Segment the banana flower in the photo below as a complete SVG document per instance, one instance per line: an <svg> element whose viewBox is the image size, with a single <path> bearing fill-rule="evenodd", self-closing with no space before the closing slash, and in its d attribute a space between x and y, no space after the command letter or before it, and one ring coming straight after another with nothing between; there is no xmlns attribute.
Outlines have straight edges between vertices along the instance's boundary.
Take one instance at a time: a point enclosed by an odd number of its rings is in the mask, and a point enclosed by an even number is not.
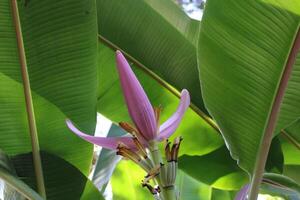
<svg viewBox="0 0 300 200"><path fill-rule="evenodd" d="M120 51L116 51L116 56L117 68L123 93L130 117L135 126L129 124L121 121L120 126L132 135L130 135L119 137L97 137L89 135L77 129L69 119L65 120L67 125L70 130L83 139L89 142L107 149L118 149L121 144L129 149L143 149L142 147L136 148L142 145L144 147L148 146L150 141L161 141L170 137L176 130L185 112L190 104L190 97L188 92L185 88L181 92L180 102L175 113L161 125L159 125L159 117L160 109L153 108L146 94L122 53Z"/></svg>

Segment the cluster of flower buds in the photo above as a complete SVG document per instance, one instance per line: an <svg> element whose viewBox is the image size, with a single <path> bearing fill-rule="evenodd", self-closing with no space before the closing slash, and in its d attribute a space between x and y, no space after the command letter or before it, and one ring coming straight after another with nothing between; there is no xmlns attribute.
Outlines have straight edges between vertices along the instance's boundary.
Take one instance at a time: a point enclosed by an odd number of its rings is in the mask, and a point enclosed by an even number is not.
<svg viewBox="0 0 300 200"><path fill-rule="evenodd" d="M182 137L178 137L176 138L175 138L171 149L171 142L168 141L170 140L166 140L165 151L166 161L168 162L161 167L162 177L161 175L162 181L162 186L163 184L164 188L173 187L175 183L178 165L177 160L178 162L178 155L179 149L182 139Z"/></svg>
<svg viewBox="0 0 300 200"><path fill-rule="evenodd" d="M142 187L147 188L152 195L157 199L162 200L162 195L159 194L161 191L159 184L165 190L172 189L174 188L178 166L177 162L180 145L182 141L182 137L176 137L173 142L173 145L167 138L164 150L166 162L164 163L160 162L159 164L155 165L155 161L151 158L150 151L146 145L142 144L139 138L142 136L137 129L128 123L124 122L120 122L119 125L126 131L131 134L131 138L134 145L135 146L130 148L123 143L119 143L117 150L117 155L123 156L123 157L132 161L141 167L147 174L142 182ZM155 111L157 118L161 110L161 108Z"/></svg>
<svg viewBox="0 0 300 200"><path fill-rule="evenodd" d="M146 170L147 174L142 182L142 186L148 189L150 193L154 196L155 199L163 200L164 196L159 193L163 190L164 191L171 189L174 190L175 184L178 165L178 154L181 142L182 142L182 137L176 137L174 140L172 146L168 139L167 141L166 139L166 144L164 149L165 151L165 156L166 162L164 163L161 162L160 164L153 167L152 169L148 170L149 168ZM153 159L152 161L151 159L150 163L154 163ZM154 184L151 184L151 180L152 182ZM132 161L136 162L135 160ZM145 169L144 167L141 168Z"/></svg>

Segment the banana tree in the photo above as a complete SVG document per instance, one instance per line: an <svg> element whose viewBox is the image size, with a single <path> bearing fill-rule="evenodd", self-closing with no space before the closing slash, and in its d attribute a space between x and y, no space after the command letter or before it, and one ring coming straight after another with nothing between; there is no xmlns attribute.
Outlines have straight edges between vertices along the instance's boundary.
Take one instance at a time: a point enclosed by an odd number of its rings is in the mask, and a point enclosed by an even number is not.
<svg viewBox="0 0 300 200"><path fill-rule="evenodd" d="M299 119L300 115L299 42L300 3L296 0L261 0L227 1L207 0L204 17L201 22L189 18L173 0L109 0L61 0L0 0L0 177L4 182L4 199L102 199L104 188L111 183L114 199L137 199L153 197L160 200L187 199L222 200L229 199L257 199L258 192L280 196L287 199L300 199L299 185ZM119 127L115 124L107 138L94 138L97 111L116 123L120 122ZM82 138L111 150L102 150L94 171L94 184L87 178L93 166L93 146L74 135L72 131ZM116 153L134 162L117 162L121 159ZM188 93L192 99L189 107ZM147 172L146 178L140 167ZM183 144L178 136L183 136ZM116 49L118 66L115 57ZM127 186L124 193L124 182ZM157 153L166 152L162 156ZM169 143L175 138L174 144Z"/></svg>

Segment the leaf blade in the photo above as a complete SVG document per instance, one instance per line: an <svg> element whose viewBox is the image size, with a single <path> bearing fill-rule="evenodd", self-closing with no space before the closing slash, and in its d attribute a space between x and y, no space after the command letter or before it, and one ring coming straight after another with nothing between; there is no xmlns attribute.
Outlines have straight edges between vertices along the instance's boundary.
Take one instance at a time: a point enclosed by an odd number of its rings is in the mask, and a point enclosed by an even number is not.
<svg viewBox="0 0 300 200"><path fill-rule="evenodd" d="M274 6L267 1L248 1L238 2L230 1L221 3L214 0L210 0L207 4L200 31L199 48L200 72L204 101L210 112L220 127L232 154L234 159L238 160L239 165L254 176L252 185L257 185L252 191L249 199L254 198L253 194L258 192L258 183L261 179L263 173L268 152L274 132L278 134L280 129L285 128L300 116L299 103L299 92L294 89L295 85L299 85L299 65L293 63L300 55L297 55L299 47L299 39L297 35L299 28L299 16Z"/></svg>

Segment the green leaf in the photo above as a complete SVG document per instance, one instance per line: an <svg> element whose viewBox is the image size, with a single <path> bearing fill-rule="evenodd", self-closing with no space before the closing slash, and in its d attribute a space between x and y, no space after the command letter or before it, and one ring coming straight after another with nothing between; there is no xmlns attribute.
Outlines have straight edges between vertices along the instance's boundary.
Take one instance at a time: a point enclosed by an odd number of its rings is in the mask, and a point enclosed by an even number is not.
<svg viewBox="0 0 300 200"><path fill-rule="evenodd" d="M237 191L227 191L215 189L212 190L212 195L211 200L233 200L235 198L236 192Z"/></svg>
<svg viewBox="0 0 300 200"><path fill-rule="evenodd" d="M296 14L300 15L300 2L298 1L286 1L270 0L262 0L262 2L270 3L271 4L277 7L285 9Z"/></svg>
<svg viewBox="0 0 300 200"><path fill-rule="evenodd" d="M222 190L238 190L249 181L248 179L248 175L237 166L235 161L231 158L227 148L223 146L210 153L202 156L192 156L184 155L179 158L178 166L182 170L189 175L197 180L213 187L214 188ZM281 149L280 142L278 138L274 138L271 147L266 168L266 171L270 172L273 171L282 173L283 169L283 157Z"/></svg>
<svg viewBox="0 0 300 200"><path fill-rule="evenodd" d="M284 133L280 135L281 146L282 146L284 157L284 163L283 174L293 179L300 185L300 151L297 145L296 146L294 142L291 142L291 140L289 136L288 136Z"/></svg>
<svg viewBox="0 0 300 200"><path fill-rule="evenodd" d="M7 200L18 200L27 198L30 200L42 200L43 198L17 177L15 170L11 162L7 156L0 149L0 179L4 180L4 199Z"/></svg>
<svg viewBox="0 0 300 200"><path fill-rule="evenodd" d="M273 195L280 196L288 200L299 200L300 198L300 186L295 182L291 179L285 176L277 174L273 174L269 173L264 175L264 179L260 192L264 194L264 193Z"/></svg>
<svg viewBox="0 0 300 200"><path fill-rule="evenodd" d="M238 160L239 165L248 172L255 176L251 186L255 186L250 194L250 199L254 198L253 194L258 192L258 183L261 179L273 134L279 133L281 129L285 128L296 120L300 115L300 90L296 89L300 87L300 54L297 55L300 40L299 27L300 17L282 7L274 6L267 1L249 0L236 2L232 0L224 1L211 0L207 3L201 26L199 42L200 77L202 85L202 92L205 103L209 111L219 126L234 159Z"/></svg>
<svg viewBox="0 0 300 200"><path fill-rule="evenodd" d="M273 103L283 71L297 32L299 24L299 17L271 5L257 1L244 1L239 3L227 2L218 2L214 0L210 0L207 5L202 24L199 45L199 57L203 62L200 66L200 72L203 88L203 95L207 106L220 127L229 145L234 158L238 159L241 166L252 173L259 144L265 130ZM282 105L276 132L292 123L300 114L300 110L298 105L300 101L292 100L290 96L297 98L298 90L294 90L300 83L298 73L300 65L300 57L299 55L290 80ZM285 23L280 23L274 24L269 19L269 18L275 21L286 20ZM279 31L281 26L285 26L285 31ZM271 30L266 24L270 24L274 25ZM281 37L280 43L276 38ZM266 23L257 23L257 20ZM237 50L243 47L243 51ZM224 37L217 37L222 34ZM293 112L288 112L293 108ZM217 83L218 87L214 87Z"/></svg>
<svg viewBox="0 0 300 200"><path fill-rule="evenodd" d="M184 155L180 157L178 162L179 168L195 179L208 185L211 185L212 187L224 190L239 190L242 186L248 182L248 175L244 172L237 166L235 161L231 158L225 146L224 146L208 154L201 156L190 156Z"/></svg>
<svg viewBox="0 0 300 200"><path fill-rule="evenodd" d="M113 192L113 198L119 200L128 200L128 199L132 200L149 199L153 198L151 194L147 189L142 187L141 182L146 174L144 171L131 161L121 161L117 166L115 170L111 179L112 188Z"/></svg>
<svg viewBox="0 0 300 200"><path fill-rule="evenodd" d="M191 19L171 0L164 1L154 0L138 1L140 0L129 0L121 2L117 0L108 1L102 0L97 0L98 14L98 20L99 36L101 40L107 42L115 48L120 49L137 62L144 67L150 70L156 74L162 79L174 87L178 90L185 88L189 90L191 94L193 103L204 112L206 112L201 96L199 80L197 73L196 43L198 32L199 22ZM172 91L178 93L172 87L165 85Z"/></svg>
<svg viewBox="0 0 300 200"><path fill-rule="evenodd" d="M96 118L97 82L97 64L97 31L95 2L90 0L74 1L68 0L64 1L54 0L37 1L39 0L18 1L19 17L11 10L11 1L5 0L0 2L1 31L0 36L0 105L0 132L0 147L9 155L15 155L32 151L36 152L40 149L62 157L77 167L87 175L92 155L92 146L75 136L66 128L65 119L70 118L83 130L90 133L94 132ZM15 15L15 22L20 21L22 32L17 35L13 19ZM24 86L22 75L29 81L31 89ZM27 64L21 61L19 56L25 56ZM38 141L33 133L32 129L37 129ZM35 165L39 164L36 153L34 161ZM32 91L32 97L28 96L25 99L24 92L28 95ZM34 115L28 116L34 108ZM21 48L24 43L25 51ZM24 72L27 68L28 74ZM21 63L23 64L21 73ZM38 176L40 180L43 176ZM21 39L23 35L23 44Z"/></svg>
<svg viewBox="0 0 300 200"><path fill-rule="evenodd" d="M70 163L54 155L45 152L41 152L41 156L43 165L47 198L47 199L51 200L80 199L84 200L97 199L101 200L103 198L100 193L90 180L74 166ZM17 174L29 185L33 188L36 187L34 171L32 164L32 153L26 154L20 154L12 157L12 161L15 167Z"/></svg>
<svg viewBox="0 0 300 200"><path fill-rule="evenodd" d="M130 121L127 109L122 93L116 68L114 51L103 44L99 45L99 85L101 85L99 92L98 107L98 111L102 114L116 122L125 121ZM178 129L175 134L175 136L181 135L184 139L180 152L181 154L196 155L202 155L210 152L223 145L223 140L217 131L209 125L206 121L199 117L199 115L189 108L186 113ZM179 99L166 89L161 86L158 82L154 80L140 68L133 64L132 67L139 80L143 86L153 106L157 106L161 105L163 109L161 115L161 123L170 117L176 109L179 103Z"/></svg>
<svg viewBox="0 0 300 200"><path fill-rule="evenodd" d="M300 151L296 146L291 143L282 135L280 135L281 144L284 156L284 164L287 165L291 164L292 165L300 165Z"/></svg>
<svg viewBox="0 0 300 200"><path fill-rule="evenodd" d="M230 200L234 199L236 191L226 191L213 188L205 184L200 182L183 172L183 171L179 170L178 173L176 182L177 188L180 194L180 199L189 200L193 200L197 199L204 200Z"/></svg>
<svg viewBox="0 0 300 200"><path fill-rule="evenodd" d="M203 200L210 200L212 195L212 191L211 187L202 183L191 177L185 173L183 171L179 170L177 175L176 184L176 188L177 188L181 198L179 199L190 200L200 199Z"/></svg>

